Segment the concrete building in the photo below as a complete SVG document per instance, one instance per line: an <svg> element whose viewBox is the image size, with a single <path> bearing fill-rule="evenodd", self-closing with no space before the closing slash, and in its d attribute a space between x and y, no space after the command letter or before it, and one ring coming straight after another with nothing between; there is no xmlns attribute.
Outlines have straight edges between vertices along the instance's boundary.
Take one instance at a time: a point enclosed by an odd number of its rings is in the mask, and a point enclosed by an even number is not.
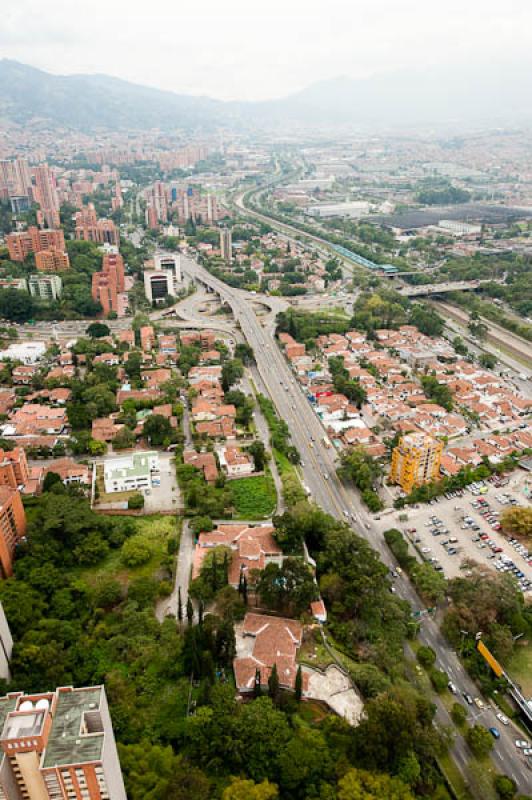
<svg viewBox="0 0 532 800"><path fill-rule="evenodd" d="M0 678L6 680L10 680L10 667L9 667L12 655L13 643L11 632L9 626L2 604L0 602Z"/></svg>
<svg viewBox="0 0 532 800"><path fill-rule="evenodd" d="M350 201L350 202L327 204L323 204L307 206L305 210L308 215L319 218L338 217L359 218L369 213L370 209L370 203L363 201Z"/></svg>
<svg viewBox="0 0 532 800"><path fill-rule="evenodd" d="M19 491L8 486L0 486L0 577L5 578L12 575L12 565L16 544L24 537L26 530L26 518Z"/></svg>
<svg viewBox="0 0 532 800"><path fill-rule="evenodd" d="M39 204L47 225L53 228L59 228L60 224L59 210L60 206L56 186L55 178L47 163L34 168L35 188L35 199Z"/></svg>
<svg viewBox="0 0 532 800"><path fill-rule="evenodd" d="M159 472L159 460L157 451L142 451L106 460L104 466L104 483L106 493L143 490L152 486L152 476Z"/></svg>
<svg viewBox="0 0 532 800"><path fill-rule="evenodd" d="M125 287L125 272L123 259L119 252L114 249L104 252L102 266L102 270L92 274L92 297L96 302L100 302L104 314L108 315L111 311L118 312L119 302L119 293L124 291Z"/></svg>
<svg viewBox="0 0 532 800"><path fill-rule="evenodd" d="M0 723L1 727L0 800L113 800L127 800L104 686L82 688L62 687L48 693L27 695L21 692L11 692L0 699Z"/></svg>
<svg viewBox="0 0 532 800"><path fill-rule="evenodd" d="M62 281L60 277L54 274L46 275L38 275L32 274L28 280L29 291L32 296L37 296L44 300L57 300L61 298L62 292Z"/></svg>
<svg viewBox="0 0 532 800"><path fill-rule="evenodd" d="M20 361L26 365L35 364L44 354L46 350L46 344L42 341L31 341L11 344L4 350L0 351L0 361L7 360Z"/></svg>
<svg viewBox="0 0 532 800"><path fill-rule="evenodd" d="M28 230L11 233L6 236L6 243L8 247L9 256L10 260L21 262L30 254L54 248L62 252L65 252L65 244L64 235L62 230L47 229L40 229L35 226L30 226Z"/></svg>
<svg viewBox="0 0 532 800"><path fill-rule="evenodd" d="M144 270L144 285L146 297L150 303L157 303L169 296L177 297L178 285L182 280L181 268L179 255L167 254L156 254L154 260L154 269Z"/></svg>
<svg viewBox="0 0 532 800"><path fill-rule="evenodd" d="M16 446L13 450L9 451L0 450L0 486L7 486L13 489L23 486L27 483L30 477L29 469L25 452L23 448Z"/></svg>
<svg viewBox="0 0 532 800"><path fill-rule="evenodd" d="M239 447L233 446L219 448L218 453L220 465L229 477L240 477L252 474L255 470L253 459L248 453L242 451Z"/></svg>
<svg viewBox="0 0 532 800"><path fill-rule="evenodd" d="M441 456L443 449L442 442L423 433L411 433L401 437L398 446L393 449L390 476L391 482L399 484L405 493L410 493L416 487L439 478Z"/></svg>
<svg viewBox="0 0 532 800"><path fill-rule="evenodd" d="M232 233L230 229L226 228L222 228L220 231L220 249L222 258L229 264L233 263L232 262Z"/></svg>
<svg viewBox="0 0 532 800"><path fill-rule="evenodd" d="M35 262L37 270L41 272L62 272L67 271L70 267L70 263L68 253L54 248L47 250L43 250L35 254Z"/></svg>

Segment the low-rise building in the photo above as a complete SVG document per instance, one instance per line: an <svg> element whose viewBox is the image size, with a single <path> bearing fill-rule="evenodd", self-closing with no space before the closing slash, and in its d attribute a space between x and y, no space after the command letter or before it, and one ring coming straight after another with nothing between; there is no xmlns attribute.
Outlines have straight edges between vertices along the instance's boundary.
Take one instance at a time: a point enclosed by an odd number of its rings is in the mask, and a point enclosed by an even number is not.
<svg viewBox="0 0 532 800"><path fill-rule="evenodd" d="M134 491L150 488L152 484L152 476L159 471L159 459L157 451L141 451L114 458L106 459L104 466L104 483L106 493Z"/></svg>
<svg viewBox="0 0 532 800"><path fill-rule="evenodd" d="M54 274L46 275L36 275L34 274L29 277L28 282L29 291L32 296L37 296L44 300L57 300L61 298L62 292L62 281L60 277Z"/></svg>
<svg viewBox="0 0 532 800"><path fill-rule="evenodd" d="M245 452L236 446L227 446L219 449L218 454L220 465L229 477L240 477L252 474L254 471L254 462L252 456Z"/></svg>

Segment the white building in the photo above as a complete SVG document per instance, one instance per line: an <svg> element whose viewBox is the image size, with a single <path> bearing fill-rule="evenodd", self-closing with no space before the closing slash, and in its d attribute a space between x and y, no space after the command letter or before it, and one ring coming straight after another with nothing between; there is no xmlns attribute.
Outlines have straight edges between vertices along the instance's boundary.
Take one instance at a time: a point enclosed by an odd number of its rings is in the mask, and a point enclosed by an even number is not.
<svg viewBox="0 0 532 800"><path fill-rule="evenodd" d="M180 260L180 256L173 254L159 254L154 255L154 269L144 270L144 285L146 297L150 303L157 302L169 296L177 297L178 286L182 281L182 276Z"/></svg>
<svg viewBox="0 0 532 800"><path fill-rule="evenodd" d="M159 475L159 459L157 451L143 451L105 460L104 468L104 484L106 493L133 491L150 488Z"/></svg>
<svg viewBox="0 0 532 800"><path fill-rule="evenodd" d="M7 349L0 351L0 361L8 360L19 361L26 365L34 364L42 358L46 350L46 346L45 342L39 341L10 344Z"/></svg>
<svg viewBox="0 0 532 800"><path fill-rule="evenodd" d="M238 447L232 447L228 446L220 449L218 453L220 465L226 472L229 477L240 477L249 475L254 472L254 464L253 459L248 453L244 452Z"/></svg>
<svg viewBox="0 0 532 800"><path fill-rule="evenodd" d="M62 281L58 274L32 274L28 281L29 291L32 296L37 296L44 300L55 300L60 299L62 292Z"/></svg>
<svg viewBox="0 0 532 800"><path fill-rule="evenodd" d="M453 235L458 236L477 235L481 233L481 225L468 223L460 220L440 220L438 223L438 227Z"/></svg>
<svg viewBox="0 0 532 800"><path fill-rule="evenodd" d="M13 642L9 626L1 602L0 604L0 678L8 681L10 678L10 671L9 666L12 654Z"/></svg>
<svg viewBox="0 0 532 800"><path fill-rule="evenodd" d="M369 213L370 209L370 203L363 201L351 201L342 203L313 205L306 208L306 213L314 217L324 218L329 217L342 217L357 218Z"/></svg>

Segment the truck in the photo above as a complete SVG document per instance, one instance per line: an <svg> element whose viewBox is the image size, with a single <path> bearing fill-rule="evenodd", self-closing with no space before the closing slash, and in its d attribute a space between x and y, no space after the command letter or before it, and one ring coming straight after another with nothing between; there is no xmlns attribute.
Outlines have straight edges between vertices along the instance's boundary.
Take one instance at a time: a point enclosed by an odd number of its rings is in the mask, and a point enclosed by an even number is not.
<svg viewBox="0 0 532 800"><path fill-rule="evenodd" d="M330 447L331 449L331 443L328 437L327 436L323 436L322 441L324 446L329 449Z"/></svg>

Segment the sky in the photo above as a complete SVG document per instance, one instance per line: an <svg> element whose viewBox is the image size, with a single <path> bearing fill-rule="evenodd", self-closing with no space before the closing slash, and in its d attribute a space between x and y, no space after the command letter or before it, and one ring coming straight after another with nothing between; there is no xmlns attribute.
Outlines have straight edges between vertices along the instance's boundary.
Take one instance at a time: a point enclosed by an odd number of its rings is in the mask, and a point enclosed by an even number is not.
<svg viewBox="0 0 532 800"><path fill-rule="evenodd" d="M14 59L56 74L104 73L138 83L187 94L200 94L227 100L260 100L284 96L312 83L341 75L357 78L398 70L422 70L428 66L473 62L490 63L497 59L530 62L532 11L531 0L383 0L200 0L196 3L173 0L96 0L84 4L63 0L4 0L0 33L0 56Z"/></svg>

